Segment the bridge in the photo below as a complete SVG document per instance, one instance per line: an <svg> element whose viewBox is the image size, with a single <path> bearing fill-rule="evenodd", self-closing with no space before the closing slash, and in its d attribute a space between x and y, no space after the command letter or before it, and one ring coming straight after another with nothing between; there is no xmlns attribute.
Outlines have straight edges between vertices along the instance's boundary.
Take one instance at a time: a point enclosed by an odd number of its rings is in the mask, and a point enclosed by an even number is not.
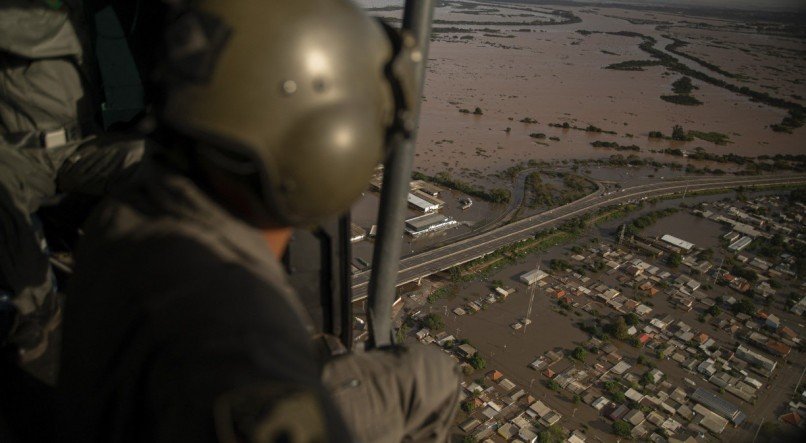
<svg viewBox="0 0 806 443"><path fill-rule="evenodd" d="M634 186L606 193L595 192L575 201L517 221L419 253L402 258L399 267L397 285L408 283L484 256L504 246L533 237L536 231L555 227L572 218L593 212L604 207L626 203L633 200L669 196L681 193L719 190L737 188L741 186L766 187L806 184L806 175L787 175L789 176L745 177L712 177L688 178ZM352 283L353 301L359 301L367 298L367 290L371 269L366 269L354 274Z"/></svg>

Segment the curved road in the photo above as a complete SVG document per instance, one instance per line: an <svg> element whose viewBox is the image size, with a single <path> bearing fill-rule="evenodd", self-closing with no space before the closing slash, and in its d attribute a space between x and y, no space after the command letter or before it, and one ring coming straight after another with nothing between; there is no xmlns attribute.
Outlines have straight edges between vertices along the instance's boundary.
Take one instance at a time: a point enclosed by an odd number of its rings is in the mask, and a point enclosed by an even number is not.
<svg viewBox="0 0 806 443"><path fill-rule="evenodd" d="M573 217L594 211L603 207L648 197L659 197L679 193L686 190L690 192L731 188L742 186L770 186L790 184L806 184L806 175L771 177L720 177L694 178L683 181L667 181L624 188L619 191L606 194L594 193L568 204L544 212L441 247L403 258L400 262L397 285L418 279L486 255L505 245L510 244L532 237L536 230L554 227ZM366 298L369 278L371 270L368 269L353 275L353 300L357 301Z"/></svg>

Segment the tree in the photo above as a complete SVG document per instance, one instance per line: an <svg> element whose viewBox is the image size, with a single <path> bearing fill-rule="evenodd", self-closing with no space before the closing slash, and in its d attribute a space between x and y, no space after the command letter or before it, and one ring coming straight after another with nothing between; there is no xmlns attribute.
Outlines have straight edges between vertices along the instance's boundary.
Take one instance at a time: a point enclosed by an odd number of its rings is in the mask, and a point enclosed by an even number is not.
<svg viewBox="0 0 806 443"><path fill-rule="evenodd" d="M631 437L631 428L629 424L623 420L617 420L612 425L613 432L617 435L623 437Z"/></svg>
<svg viewBox="0 0 806 443"><path fill-rule="evenodd" d="M682 141L686 141L688 139L684 129L679 125L674 125L672 129L672 133L671 138L674 140Z"/></svg>
<svg viewBox="0 0 806 443"><path fill-rule="evenodd" d="M611 325L610 323L608 333L620 340L625 340L629 336L628 331L628 327L623 317L619 315Z"/></svg>
<svg viewBox="0 0 806 443"><path fill-rule="evenodd" d="M579 346L572 351L571 357L575 359L580 361L584 361L587 355L587 351L583 348Z"/></svg>
<svg viewBox="0 0 806 443"><path fill-rule="evenodd" d="M471 435L465 435L462 440L463 443L477 443L477 442L476 438Z"/></svg>
<svg viewBox="0 0 806 443"><path fill-rule="evenodd" d="M484 369L486 366L486 360L484 359L476 353L471 357L468 360L468 362L474 369L479 370Z"/></svg>
<svg viewBox="0 0 806 443"><path fill-rule="evenodd" d="M445 325L443 318L438 314L436 313L432 313L425 317L425 323L428 328L433 331L440 331L444 329Z"/></svg>
<svg viewBox="0 0 806 443"><path fill-rule="evenodd" d="M553 391L557 391L560 389L560 385L555 381L550 379L546 381L546 387L551 390Z"/></svg>
<svg viewBox="0 0 806 443"><path fill-rule="evenodd" d="M635 313L629 313L624 316L626 324L632 326L636 325L640 323L640 317Z"/></svg>
<svg viewBox="0 0 806 443"><path fill-rule="evenodd" d="M719 315L721 313L721 309L716 305L712 305L706 312L709 314L715 317Z"/></svg>
<svg viewBox="0 0 806 443"><path fill-rule="evenodd" d="M747 315L754 315L757 311L757 307L751 302L747 299L742 299L733 305L732 310L737 313L743 313Z"/></svg>
<svg viewBox="0 0 806 443"><path fill-rule="evenodd" d="M682 264L682 256L678 253L673 253L668 257L668 262L669 266L676 268L677 267L681 264Z"/></svg>
<svg viewBox="0 0 806 443"><path fill-rule="evenodd" d="M566 438L561 428L557 425L553 425L548 428L543 430L538 433L538 442L543 443L563 443Z"/></svg>
<svg viewBox="0 0 806 443"><path fill-rule="evenodd" d="M475 115L483 115L483 112L481 108L480 107L476 107L473 113Z"/></svg>
<svg viewBox="0 0 806 443"><path fill-rule="evenodd" d="M409 328L408 324L404 322L396 332L396 343L398 344L402 344L409 330Z"/></svg>
<svg viewBox="0 0 806 443"><path fill-rule="evenodd" d="M470 401L466 401L462 402L460 408L461 406L462 411L469 414L470 413L475 409L475 402L471 400Z"/></svg>

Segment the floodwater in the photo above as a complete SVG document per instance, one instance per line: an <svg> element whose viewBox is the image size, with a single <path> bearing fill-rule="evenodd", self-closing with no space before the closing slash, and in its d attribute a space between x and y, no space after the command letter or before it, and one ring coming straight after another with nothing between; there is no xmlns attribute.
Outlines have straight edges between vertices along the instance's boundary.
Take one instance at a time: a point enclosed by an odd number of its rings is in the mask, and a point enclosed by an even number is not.
<svg viewBox="0 0 806 443"><path fill-rule="evenodd" d="M722 234L728 232L719 223L693 215L686 211L682 211L662 219L657 222L643 231L644 235L654 237L658 237L669 234L690 242L699 248L711 248L715 250L719 249L719 240Z"/></svg>
<svg viewBox="0 0 806 443"><path fill-rule="evenodd" d="M606 32L633 31L657 38L656 48L663 50L670 36L690 43L679 51L704 59L727 71L744 77L731 79L680 56L678 61L713 77L799 103L806 94L805 43L790 38L753 34L737 22L613 8L567 7L488 4L481 2L453 2L437 9L438 27L462 28L462 32L438 34L431 47L415 164L416 169L432 174L443 171L486 187L501 184L494 174L521 161L602 158L618 153L612 150L591 148L590 143L596 139L641 147L640 156L685 163L686 159L645 152L667 148L693 149L699 146L715 154L735 153L746 156L781 153L806 154L806 127L795 130L793 134L774 133L768 126L780 122L787 112L695 79L693 95L705 103L700 106L683 106L662 101L659 96L672 94L671 84L682 76L659 65L640 71L603 70L603 66L624 61L650 59L638 46L640 38L602 34L581 35L577 30ZM700 140L685 143L648 139L648 131L658 130L668 134L676 123L688 130L713 131L728 135L732 143L722 146ZM503 23L545 20L551 10L572 11L582 22L559 25L508 25ZM618 134L612 135L549 127L549 123L567 123L581 127L593 125ZM386 1L363 1L373 7L401 3ZM459 109L472 110L481 107L484 115L460 114ZM399 16L401 11L379 11L372 14L390 17ZM518 122L526 116L538 121L532 125ZM664 24L643 24L634 19L659 21ZM545 133L546 139L530 138L533 132ZM468 22L485 22L477 26Z"/></svg>

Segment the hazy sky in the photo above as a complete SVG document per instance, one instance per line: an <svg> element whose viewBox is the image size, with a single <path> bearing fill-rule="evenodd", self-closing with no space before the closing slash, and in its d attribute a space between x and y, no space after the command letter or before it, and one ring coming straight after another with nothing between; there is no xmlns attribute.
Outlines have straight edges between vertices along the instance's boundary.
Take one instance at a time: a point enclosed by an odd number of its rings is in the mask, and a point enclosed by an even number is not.
<svg viewBox="0 0 806 443"><path fill-rule="evenodd" d="M801 10L806 9L806 0L600 0L597 2L606 3L618 3L651 4L680 5L689 6L702 6L732 8L738 8L752 10L762 10L766 9L771 10L789 9L790 10L799 9ZM598 0L587 0L596 2Z"/></svg>

